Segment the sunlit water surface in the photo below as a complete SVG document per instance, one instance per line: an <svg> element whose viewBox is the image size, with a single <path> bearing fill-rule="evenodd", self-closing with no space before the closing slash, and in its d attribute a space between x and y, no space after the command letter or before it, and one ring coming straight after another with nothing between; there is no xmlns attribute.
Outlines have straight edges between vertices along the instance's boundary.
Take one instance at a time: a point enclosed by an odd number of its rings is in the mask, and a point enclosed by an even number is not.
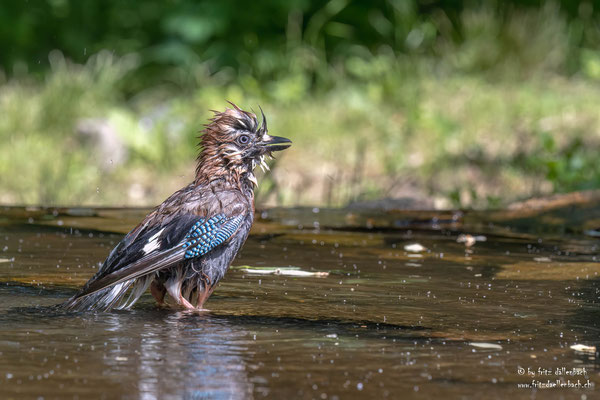
<svg viewBox="0 0 600 400"><path fill-rule="evenodd" d="M67 313L51 308L76 293L120 239L148 210L90 209L38 209L6 208L0 210L0 399L41 399L86 398L164 399L313 398L317 399L392 398L595 398L600 380L596 350L600 338L599 273L597 228L600 224L598 209L572 209L555 213L367 212L308 209L276 209L260 213L249 239L233 266L249 266L264 274L254 274L243 268L231 269L208 302L209 312L196 313L170 308L157 308L148 294L131 310L105 313ZM287 276L286 271L329 272L328 276ZM470 247L456 239L463 233L480 240ZM561 388L522 387L536 382L568 385ZM282 274L265 274L272 266L281 268ZM579 381L582 387L567 387Z"/></svg>

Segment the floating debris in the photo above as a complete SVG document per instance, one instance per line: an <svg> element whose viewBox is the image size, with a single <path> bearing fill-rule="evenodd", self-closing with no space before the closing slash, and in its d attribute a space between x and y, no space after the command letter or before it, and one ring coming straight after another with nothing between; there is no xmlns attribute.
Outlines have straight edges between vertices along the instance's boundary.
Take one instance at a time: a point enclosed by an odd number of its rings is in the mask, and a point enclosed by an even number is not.
<svg viewBox="0 0 600 400"><path fill-rule="evenodd" d="M247 266L239 266L237 267L232 267L232 269L236 269L249 274L268 275L279 275L301 277L325 277L329 276L329 272L320 271L314 272L300 270L299 268L295 267L265 267L263 268Z"/></svg>
<svg viewBox="0 0 600 400"><path fill-rule="evenodd" d="M600 237L600 229L593 229L589 230L585 230L584 233L585 234L589 236L596 237Z"/></svg>
<svg viewBox="0 0 600 400"><path fill-rule="evenodd" d="M570 348L575 351L581 353L595 355L596 351L596 346L589 346L581 344L574 344L576 345L571 345Z"/></svg>
<svg viewBox="0 0 600 400"><path fill-rule="evenodd" d="M5 258L0 258L0 263L10 262L14 262L14 258L9 258L11 259Z"/></svg>
<svg viewBox="0 0 600 400"><path fill-rule="evenodd" d="M422 265L423 264L413 263L407 262L409 263L405 263L406 266L413 267L421 267Z"/></svg>
<svg viewBox="0 0 600 400"><path fill-rule="evenodd" d="M470 247L476 244L476 242L482 242L487 241L487 237L483 235L478 235L474 236L469 234L461 234L456 238L457 243L464 243L466 247Z"/></svg>
<svg viewBox="0 0 600 400"><path fill-rule="evenodd" d="M502 350L502 346L498 344L493 343L481 342L470 342L469 345L478 348L485 349Z"/></svg>
<svg viewBox="0 0 600 400"><path fill-rule="evenodd" d="M428 249L418 243L413 243L404 246L404 250L410 252L419 253L417 252L422 252L427 250Z"/></svg>
<svg viewBox="0 0 600 400"><path fill-rule="evenodd" d="M551 258L547 257L536 257L535 256L534 261L539 262L552 262Z"/></svg>

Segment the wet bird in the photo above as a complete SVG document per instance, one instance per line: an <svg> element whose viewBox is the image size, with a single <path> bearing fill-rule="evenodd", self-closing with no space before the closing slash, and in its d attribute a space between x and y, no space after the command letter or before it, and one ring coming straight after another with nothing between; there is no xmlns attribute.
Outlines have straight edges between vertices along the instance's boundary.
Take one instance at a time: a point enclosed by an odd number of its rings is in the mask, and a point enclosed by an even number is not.
<svg viewBox="0 0 600 400"><path fill-rule="evenodd" d="M268 169L265 161L273 152L287 149L291 144L290 139L268 135L267 121L261 109L262 123L253 113L247 112L230 103L232 107L215 113L200 137L200 149L194 181L170 196L118 243L98 271L77 294L64 303L65 308L73 310L97 310L126 309L132 306L148 288L159 304L163 304L167 293L179 305L189 309L200 309L224 275L248 236L254 217L254 190L257 185L254 169L260 165Z"/></svg>

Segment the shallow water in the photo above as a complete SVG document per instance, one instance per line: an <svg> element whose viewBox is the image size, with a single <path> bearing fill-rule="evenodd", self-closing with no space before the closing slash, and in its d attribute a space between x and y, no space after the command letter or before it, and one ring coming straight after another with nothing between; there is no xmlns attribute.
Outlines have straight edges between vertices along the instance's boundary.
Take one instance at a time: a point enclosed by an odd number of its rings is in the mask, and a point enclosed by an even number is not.
<svg viewBox="0 0 600 400"><path fill-rule="evenodd" d="M322 399L374 398L428 398L442 395L446 398L596 398L600 377L596 351L600 330L598 239L598 209L578 206L551 212L368 212L308 209L273 209L261 213L240 257L207 303L210 312L198 313L156 307L148 294L130 311L67 314L50 307L70 297L96 270L111 248L148 210L4 208L0 210L0 399L106 398L149 399L311 398ZM532 382L585 384L593 387L523 388ZM486 239L468 247L456 240L463 232ZM329 276L287 276L289 266L307 272L329 272ZM278 266L281 274L256 274Z"/></svg>

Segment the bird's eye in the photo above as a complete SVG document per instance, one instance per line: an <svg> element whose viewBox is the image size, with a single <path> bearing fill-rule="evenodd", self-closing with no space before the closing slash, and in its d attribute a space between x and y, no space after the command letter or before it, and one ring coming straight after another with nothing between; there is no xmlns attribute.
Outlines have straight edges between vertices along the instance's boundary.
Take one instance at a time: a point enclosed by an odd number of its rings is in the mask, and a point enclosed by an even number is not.
<svg viewBox="0 0 600 400"><path fill-rule="evenodd" d="M250 141L250 137L247 135L240 135L237 140L239 144L245 145L249 143Z"/></svg>

